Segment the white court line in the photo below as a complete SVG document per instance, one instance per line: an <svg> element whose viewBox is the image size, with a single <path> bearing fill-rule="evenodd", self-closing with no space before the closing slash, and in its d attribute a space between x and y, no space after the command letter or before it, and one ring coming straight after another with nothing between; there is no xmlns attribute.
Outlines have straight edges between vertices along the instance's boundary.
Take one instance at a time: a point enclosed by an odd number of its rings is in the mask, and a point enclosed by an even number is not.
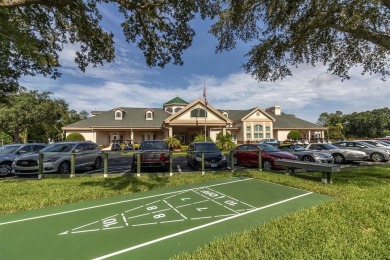
<svg viewBox="0 0 390 260"><path fill-rule="evenodd" d="M78 209L61 212L44 215L33 217L16 220L0 223L0 226L10 224L32 220L44 218L61 215L71 213L88 210L90 209L94 209L102 207L115 205L130 202L142 200L150 198L159 197L172 194L188 191L191 191L195 188L190 188L184 190L165 193L163 194L154 195L135 199L131 199L122 201L114 202L100 205L87 207ZM247 179L242 179L223 183L213 184L208 186L204 186L200 188L205 188L210 187L219 186L243 181L254 180L253 178L245 178Z"/></svg>
<svg viewBox="0 0 390 260"><path fill-rule="evenodd" d="M309 192L304 194L287 199L258 208L251 210L241 214L235 215L222 219L212 222L199 226L179 232L159 238L151 241L147 242L121 250L108 254L92 259L95 260L101 260L127 252L152 244L171 238L197 230L210 226L229 220L258 211L264 209L284 203L299 198L312 194L314 192Z"/></svg>

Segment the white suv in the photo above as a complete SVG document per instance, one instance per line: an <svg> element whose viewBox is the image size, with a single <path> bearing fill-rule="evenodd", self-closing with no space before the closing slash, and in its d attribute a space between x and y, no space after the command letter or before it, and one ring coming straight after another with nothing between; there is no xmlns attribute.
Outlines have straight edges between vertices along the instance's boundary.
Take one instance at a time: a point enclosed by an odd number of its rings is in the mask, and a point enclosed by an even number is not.
<svg viewBox="0 0 390 260"><path fill-rule="evenodd" d="M102 167L102 157L101 150L97 144L92 142L83 142L63 142L55 143L39 151L44 154L43 167L43 173L48 173L69 174L71 167L71 153L75 153L75 161L76 167L93 167L94 169L98 169ZM21 156L14 161L12 166L14 174L17 176L34 175L38 174L39 168L38 164L39 158L39 154L29 155Z"/></svg>

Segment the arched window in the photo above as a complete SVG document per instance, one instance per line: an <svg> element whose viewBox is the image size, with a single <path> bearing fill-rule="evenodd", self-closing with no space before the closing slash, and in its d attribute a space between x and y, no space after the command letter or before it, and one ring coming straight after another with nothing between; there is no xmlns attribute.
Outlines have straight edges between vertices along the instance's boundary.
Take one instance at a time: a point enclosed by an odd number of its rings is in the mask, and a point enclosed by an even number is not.
<svg viewBox="0 0 390 260"><path fill-rule="evenodd" d="M182 107L178 107L174 109L174 112L177 112L182 109Z"/></svg>
<svg viewBox="0 0 390 260"><path fill-rule="evenodd" d="M166 111L170 113L174 112L173 111L171 107L167 107L169 108L166 108Z"/></svg>
<svg viewBox="0 0 390 260"><path fill-rule="evenodd" d="M191 117L207 117L207 113L204 109L200 108L195 108L197 109L193 109L191 112Z"/></svg>
<svg viewBox="0 0 390 260"><path fill-rule="evenodd" d="M258 132L259 131L263 131L263 126L261 125L255 125L254 128L255 133L257 131Z"/></svg>

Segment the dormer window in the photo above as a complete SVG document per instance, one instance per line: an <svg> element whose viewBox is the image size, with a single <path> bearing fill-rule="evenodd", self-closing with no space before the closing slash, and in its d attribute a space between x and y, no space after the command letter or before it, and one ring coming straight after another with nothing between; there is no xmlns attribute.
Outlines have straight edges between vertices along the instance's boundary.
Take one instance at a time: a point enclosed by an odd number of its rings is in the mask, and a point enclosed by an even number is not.
<svg viewBox="0 0 390 260"><path fill-rule="evenodd" d="M124 113L121 109L117 109L116 111L115 109L115 120L121 120L123 119Z"/></svg>
<svg viewBox="0 0 390 260"><path fill-rule="evenodd" d="M224 117L228 118L228 112L226 111L224 111L223 114Z"/></svg>
<svg viewBox="0 0 390 260"><path fill-rule="evenodd" d="M147 110L146 111L145 116L146 120L153 120L153 110L149 109Z"/></svg>

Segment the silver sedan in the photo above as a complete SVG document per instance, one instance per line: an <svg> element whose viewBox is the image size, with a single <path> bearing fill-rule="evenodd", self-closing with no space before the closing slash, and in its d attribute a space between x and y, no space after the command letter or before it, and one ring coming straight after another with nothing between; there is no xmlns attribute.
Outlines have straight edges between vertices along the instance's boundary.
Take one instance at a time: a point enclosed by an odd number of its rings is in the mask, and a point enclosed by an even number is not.
<svg viewBox="0 0 390 260"><path fill-rule="evenodd" d="M306 150L313 150L328 153L332 155L334 159L334 163L344 163L347 161L358 161L365 160L370 157L365 153L365 152L338 148L338 147L331 144L321 143L310 143L306 148Z"/></svg>
<svg viewBox="0 0 390 260"><path fill-rule="evenodd" d="M310 150L306 150L303 146L297 145L283 145L278 148L281 150L287 152L289 152L298 157L298 160L305 161L315 162L320 163L333 163L333 159L334 160L332 155L328 153Z"/></svg>
<svg viewBox="0 0 390 260"><path fill-rule="evenodd" d="M347 149L361 151L365 152L369 157L372 160L376 162L382 162L389 161L390 157L390 147L377 147L368 143L357 141L339 141L341 142L336 142L332 144L336 146L343 149Z"/></svg>

